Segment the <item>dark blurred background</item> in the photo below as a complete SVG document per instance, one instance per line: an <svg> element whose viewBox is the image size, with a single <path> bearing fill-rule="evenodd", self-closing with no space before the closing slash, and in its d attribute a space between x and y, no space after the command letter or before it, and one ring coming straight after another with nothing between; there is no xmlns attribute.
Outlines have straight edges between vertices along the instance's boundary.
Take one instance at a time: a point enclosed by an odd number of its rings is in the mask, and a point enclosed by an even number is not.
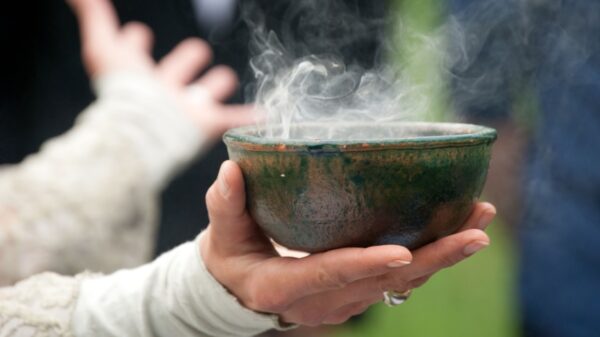
<svg viewBox="0 0 600 337"><path fill-rule="evenodd" d="M0 42L5 51L0 56L0 164L20 162L26 155L36 152L43 142L70 129L76 117L94 98L90 83L82 67L78 30L74 15L63 0L38 0L29 2L14 1L6 2L0 16ZM243 102L244 87L253 79L248 67L249 57L248 53L249 31L241 16L237 0L208 1L196 0L115 0L114 4L122 22L140 21L150 26L155 34L154 58L158 60L184 38L194 36L207 40L214 49L214 63L229 65L239 74L242 84L230 102ZM157 254L195 237L208 221L204 200L204 194L216 176L220 165L227 157L225 146L220 141L213 149L196 161L171 184L163 195L160 229L157 240ZM277 30L289 3L283 1L258 0L253 2L265 13L268 26ZM385 1L347 0L349 6L359 8L363 15L384 17ZM375 38L362 44L353 55L367 63L373 58L377 43Z"/></svg>
<svg viewBox="0 0 600 337"><path fill-rule="evenodd" d="M94 98L89 81L82 66L77 25L75 18L63 0L39 0L29 2L13 1L5 3L0 20L2 45L5 51L1 53L0 100L0 163L16 163L27 155L36 152L43 142L68 130L77 116ZM184 0L117 0L115 5L122 21L141 21L149 25L155 33L154 56L159 59L186 37L197 36L210 40L215 52L215 62L230 65L243 76L247 63L247 32L239 25L218 34L213 34L213 27L203 26L194 13L193 2ZM220 143L175 180L164 194L161 225L157 243L157 253L162 252L194 237L207 222L204 200L205 191L216 176L220 163L227 158L224 146ZM239 102L243 99L239 93L231 100Z"/></svg>

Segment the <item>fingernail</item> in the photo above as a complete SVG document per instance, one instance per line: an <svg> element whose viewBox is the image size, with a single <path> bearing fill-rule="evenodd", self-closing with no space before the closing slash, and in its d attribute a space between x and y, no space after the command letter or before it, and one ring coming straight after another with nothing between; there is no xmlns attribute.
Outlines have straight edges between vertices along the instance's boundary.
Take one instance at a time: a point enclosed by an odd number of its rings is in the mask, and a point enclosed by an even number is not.
<svg viewBox="0 0 600 337"><path fill-rule="evenodd" d="M482 216L480 218L478 224L478 228L482 230L486 229L490 223L491 223L494 218L496 214L492 212L484 212Z"/></svg>
<svg viewBox="0 0 600 337"><path fill-rule="evenodd" d="M403 260L395 260L391 262L386 265L390 268L397 268L405 266L411 263L411 261Z"/></svg>
<svg viewBox="0 0 600 337"><path fill-rule="evenodd" d="M228 198L229 193L230 189L229 183L228 183L226 178L223 172L222 171L219 173L219 177L218 179L219 183L219 187L221 195L225 198Z"/></svg>
<svg viewBox="0 0 600 337"><path fill-rule="evenodd" d="M464 248L463 253L466 256L470 256L481 250L486 247L489 246L489 243L484 241L476 241L469 244Z"/></svg>

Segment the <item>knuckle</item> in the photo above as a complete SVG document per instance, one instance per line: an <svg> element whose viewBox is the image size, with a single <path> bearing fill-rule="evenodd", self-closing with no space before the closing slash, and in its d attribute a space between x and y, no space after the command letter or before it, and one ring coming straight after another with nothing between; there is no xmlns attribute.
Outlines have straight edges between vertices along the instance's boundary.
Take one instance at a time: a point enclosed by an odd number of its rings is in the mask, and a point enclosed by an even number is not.
<svg viewBox="0 0 600 337"><path fill-rule="evenodd" d="M460 257L458 257L452 244L452 243L444 240L440 240L437 244L436 250L434 250L438 253L434 255L434 265L437 265L439 269L447 268L455 264L460 261Z"/></svg>
<svg viewBox="0 0 600 337"><path fill-rule="evenodd" d="M441 268L446 268L454 265L460 261L460 258L456 253L452 252L450 253L442 254L440 257L440 262Z"/></svg>
<svg viewBox="0 0 600 337"><path fill-rule="evenodd" d="M286 298L281 294L275 292L267 291L266 292L262 289L255 288L252 292L248 306L258 311L273 313L281 313L287 310L289 306Z"/></svg>
<svg viewBox="0 0 600 337"><path fill-rule="evenodd" d="M441 257L441 267L444 268L450 267L458 262L456 258L454 256L450 255L446 255L446 256Z"/></svg>
<svg viewBox="0 0 600 337"><path fill-rule="evenodd" d="M321 264L316 270L316 276L318 284L322 287L326 289L341 289L346 285L348 281L344 275L340 273L332 272L325 267Z"/></svg>

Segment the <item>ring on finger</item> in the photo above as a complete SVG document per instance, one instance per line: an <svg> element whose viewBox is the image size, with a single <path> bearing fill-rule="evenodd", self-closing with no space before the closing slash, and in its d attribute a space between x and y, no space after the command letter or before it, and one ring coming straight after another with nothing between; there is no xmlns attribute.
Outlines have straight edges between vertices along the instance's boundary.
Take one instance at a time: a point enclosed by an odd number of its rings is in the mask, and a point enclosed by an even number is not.
<svg viewBox="0 0 600 337"><path fill-rule="evenodd" d="M392 307L399 305L405 302L410 296L412 292L410 289L403 292L399 292L392 290L388 290L383 292L384 302L387 306Z"/></svg>

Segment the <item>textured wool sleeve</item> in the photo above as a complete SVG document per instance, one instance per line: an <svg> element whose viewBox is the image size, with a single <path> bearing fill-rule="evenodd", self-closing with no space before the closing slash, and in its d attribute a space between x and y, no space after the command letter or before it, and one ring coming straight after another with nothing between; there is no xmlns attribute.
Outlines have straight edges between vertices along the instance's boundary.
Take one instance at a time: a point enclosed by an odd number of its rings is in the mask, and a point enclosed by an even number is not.
<svg viewBox="0 0 600 337"><path fill-rule="evenodd" d="M187 337L223 337L252 336L269 329L285 329L279 324L277 316L257 313L245 308L221 285L214 279L204 266L197 243L190 242L164 254L151 264L136 269L120 271L107 277L86 280L82 282L80 294L72 319L73 332L75 336L105 336L158 337L176 336Z"/></svg>
<svg viewBox="0 0 600 337"><path fill-rule="evenodd" d="M82 113L70 131L45 143L39 152L28 157L21 164L0 168L0 285L7 285L42 271L51 271L72 275L87 269L109 273L119 268L137 266L149 260L152 256L159 194L164 186L177 170L190 161L201 149L206 139L174 102L160 83L148 74L138 73L115 73L100 78L94 82L98 100Z"/></svg>
<svg viewBox="0 0 600 337"><path fill-rule="evenodd" d="M81 336L150 337L231 337L252 336L269 329L288 329L294 326L281 326L277 316L257 313L242 306L237 299L213 278L202 261L198 241L182 245L163 255L151 263L135 269L122 270L107 276L85 273L70 278L51 273L37 275L10 287L0 289L0 336L22 337L55 336L77 337Z"/></svg>

